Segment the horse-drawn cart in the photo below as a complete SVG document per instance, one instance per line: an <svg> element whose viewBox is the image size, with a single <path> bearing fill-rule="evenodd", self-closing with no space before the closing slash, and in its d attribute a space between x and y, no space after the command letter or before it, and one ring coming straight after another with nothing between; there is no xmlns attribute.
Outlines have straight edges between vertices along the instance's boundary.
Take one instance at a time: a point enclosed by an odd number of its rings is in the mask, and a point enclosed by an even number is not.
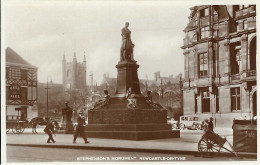
<svg viewBox="0 0 260 165"><path fill-rule="evenodd" d="M30 126L30 124L26 121L18 120L14 120L16 121L7 121L6 124L6 133L8 133L11 129L13 133L19 133L17 134L23 133L24 129Z"/></svg>

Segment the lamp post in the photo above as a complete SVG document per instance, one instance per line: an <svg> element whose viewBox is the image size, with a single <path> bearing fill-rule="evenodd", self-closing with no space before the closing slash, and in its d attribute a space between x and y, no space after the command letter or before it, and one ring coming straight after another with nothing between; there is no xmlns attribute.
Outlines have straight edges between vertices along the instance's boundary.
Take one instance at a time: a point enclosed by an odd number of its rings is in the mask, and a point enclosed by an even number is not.
<svg viewBox="0 0 260 165"><path fill-rule="evenodd" d="M45 88L46 90L47 97L46 95L47 99L46 100L46 105L47 107L46 106L47 112L47 114L46 115L48 119L49 106L48 108L48 94L50 87L49 89L48 81L49 75L47 78L47 87Z"/></svg>

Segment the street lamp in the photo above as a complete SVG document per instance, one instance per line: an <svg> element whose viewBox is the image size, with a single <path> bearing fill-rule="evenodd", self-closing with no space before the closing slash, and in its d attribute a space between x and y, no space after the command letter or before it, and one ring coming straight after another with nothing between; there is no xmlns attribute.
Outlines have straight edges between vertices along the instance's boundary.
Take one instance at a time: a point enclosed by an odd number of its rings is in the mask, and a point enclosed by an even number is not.
<svg viewBox="0 0 260 165"><path fill-rule="evenodd" d="M48 110L49 112L48 105L48 90L50 89L48 85L48 78L51 76L48 76L47 79L47 88L45 88L46 90L47 96L45 97L47 97L46 101L47 109L47 119L48 117Z"/></svg>

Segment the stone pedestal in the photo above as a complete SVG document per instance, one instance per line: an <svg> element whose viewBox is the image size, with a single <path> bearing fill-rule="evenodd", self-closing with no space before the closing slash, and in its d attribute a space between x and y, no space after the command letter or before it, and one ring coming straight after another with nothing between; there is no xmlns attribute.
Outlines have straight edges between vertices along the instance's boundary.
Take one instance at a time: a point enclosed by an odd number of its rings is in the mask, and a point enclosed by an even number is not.
<svg viewBox="0 0 260 165"><path fill-rule="evenodd" d="M64 122L62 123L60 128L58 129L60 130L56 130L56 133L60 134L58 133L72 134L74 131L74 129L72 121L66 121L68 122Z"/></svg>
<svg viewBox="0 0 260 165"><path fill-rule="evenodd" d="M174 138L180 138L180 131L178 130L173 131L171 125L167 124L167 111L162 107L150 102L141 94L140 89L138 76L137 71L139 67L136 63L136 61L120 61L116 67L118 71L116 92L105 105L95 108L88 111L88 124L85 129L86 137L95 138L125 139L130 140L146 140L151 139ZM134 100L135 104L134 108L128 106L129 100L130 99ZM129 99L126 94L130 87L133 94Z"/></svg>
<svg viewBox="0 0 260 165"><path fill-rule="evenodd" d="M124 61L120 61L116 67L118 71L117 80L116 96L124 96L126 92L130 87L134 93L137 94L141 94L140 90L139 81L138 77L137 70L139 67L140 66L136 64L136 61L129 61L131 62Z"/></svg>
<svg viewBox="0 0 260 165"><path fill-rule="evenodd" d="M154 139L173 138L179 138L180 136L180 131L178 130L171 130L171 125L167 124L90 124L85 129L87 137L94 138L118 139L131 140L147 140Z"/></svg>

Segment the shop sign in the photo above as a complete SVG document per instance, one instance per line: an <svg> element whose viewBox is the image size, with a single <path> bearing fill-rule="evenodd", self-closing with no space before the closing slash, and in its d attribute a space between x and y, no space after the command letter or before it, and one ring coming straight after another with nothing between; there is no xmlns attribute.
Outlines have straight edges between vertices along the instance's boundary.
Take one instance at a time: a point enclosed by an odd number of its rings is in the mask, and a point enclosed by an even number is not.
<svg viewBox="0 0 260 165"><path fill-rule="evenodd" d="M17 84L13 84L9 87L10 91L10 99L13 100L17 100L21 98L21 87Z"/></svg>

